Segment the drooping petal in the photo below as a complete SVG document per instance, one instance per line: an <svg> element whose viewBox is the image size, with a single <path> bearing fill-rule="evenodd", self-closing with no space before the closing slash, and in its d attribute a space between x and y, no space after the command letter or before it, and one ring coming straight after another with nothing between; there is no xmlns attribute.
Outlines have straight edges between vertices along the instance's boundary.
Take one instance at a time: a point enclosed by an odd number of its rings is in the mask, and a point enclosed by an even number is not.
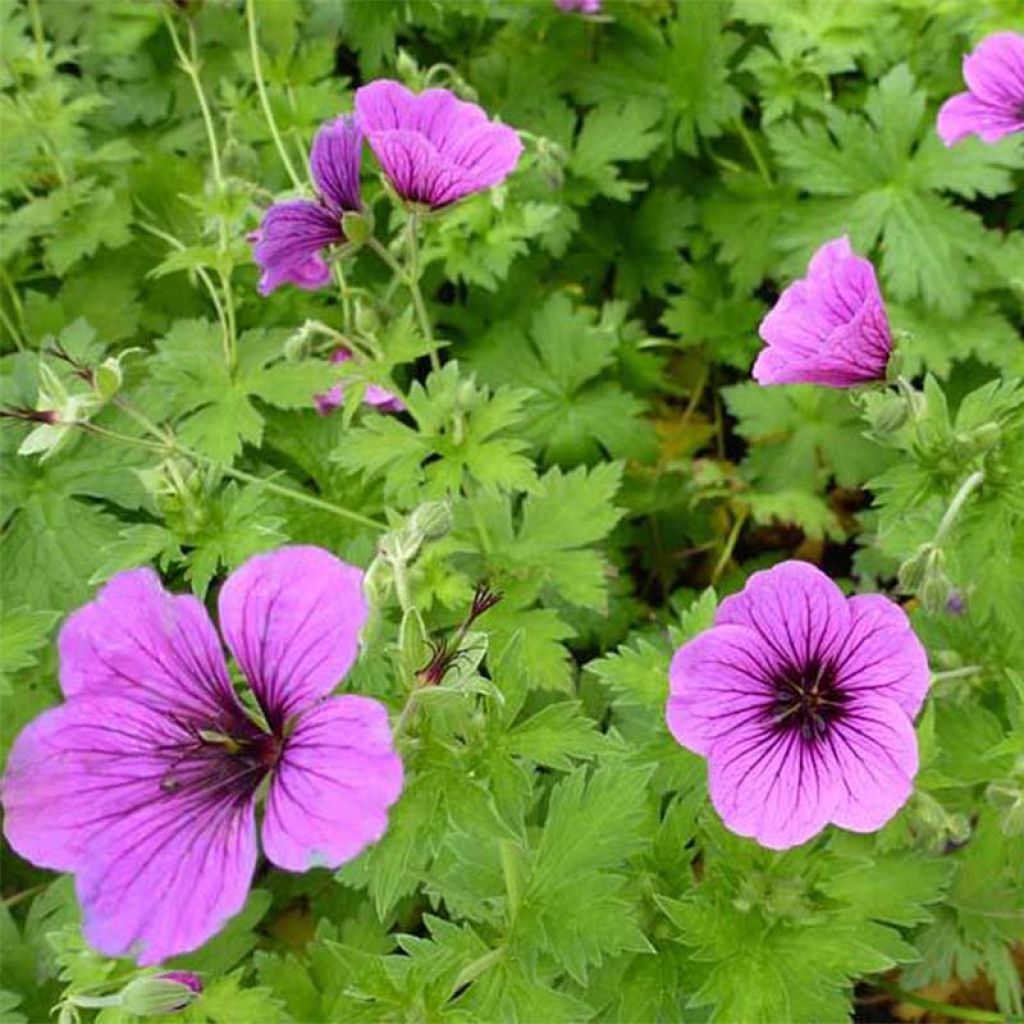
<svg viewBox="0 0 1024 1024"><path fill-rule="evenodd" d="M357 211L361 208L360 167L362 148L362 133L354 117L346 115L324 124L318 131L313 142L310 158L310 170L317 187L324 199L338 211Z"/></svg>
<svg viewBox="0 0 1024 1024"><path fill-rule="evenodd" d="M475 190L475 177L439 153L431 142L420 133L407 130L390 130L368 133L367 138L390 183L400 197L411 202L420 203L440 209Z"/></svg>
<svg viewBox="0 0 1024 1024"><path fill-rule="evenodd" d="M912 630L906 614L898 604L880 595L859 595L848 600L851 617L850 629L835 658L840 668L836 683L846 693L862 696L874 693L883 694L897 703L911 719L920 709L930 683L930 672L925 649Z"/></svg>
<svg viewBox="0 0 1024 1024"><path fill-rule="evenodd" d="M446 89L429 89L417 96L395 81L380 80L358 89L355 102L358 120L395 191L406 200L439 208L503 181L516 165L523 148L515 130L491 121L479 106L459 99Z"/></svg>
<svg viewBox="0 0 1024 1024"><path fill-rule="evenodd" d="M666 715L670 730L678 742L698 754L706 754L716 739L734 729L765 718L774 694L771 678L782 661L768 649L756 631L745 626L717 625L690 640L676 651L670 666L670 694Z"/></svg>
<svg viewBox="0 0 1024 1024"><path fill-rule="evenodd" d="M273 729L278 735L286 719L325 696L339 683L356 659L359 633L368 613L362 590L363 572L316 546L288 546L251 558L227 579L219 596L219 614L222 633L250 683Z"/></svg>
<svg viewBox="0 0 1024 1024"><path fill-rule="evenodd" d="M891 333L873 265L853 252L845 236L822 245L811 259L806 277L788 286L760 325L759 333L768 346L759 356L753 371L754 378L764 385L803 382L843 388L884 379L892 345Z"/></svg>
<svg viewBox="0 0 1024 1024"><path fill-rule="evenodd" d="M837 802L830 818L838 826L860 832L875 831L887 823L909 798L918 766L918 751L914 728L904 709L894 701L878 694L871 694L858 701L828 733L819 747L825 762L825 770L837 781Z"/></svg>
<svg viewBox="0 0 1024 1024"><path fill-rule="evenodd" d="M475 181L475 190L491 187L500 183L515 169L524 147L517 132L507 125L487 122L479 125L464 133L445 148L444 152L450 159L472 175Z"/></svg>
<svg viewBox="0 0 1024 1024"><path fill-rule="evenodd" d="M357 856L365 847L381 838L387 827L387 810L397 800L403 785L403 765L393 745L386 707L366 697L348 695L329 699L303 712L286 741L270 787L262 830L263 845L268 858L279 867L292 871L303 871L317 865L335 867Z"/></svg>
<svg viewBox="0 0 1024 1024"><path fill-rule="evenodd" d="M812 744L805 742L797 731L774 729L770 723L752 721L717 739L709 753L709 790L712 802L727 827L737 834L753 838L770 849L784 849L803 843L822 829L829 821L838 800L834 778L827 773Z"/></svg>
<svg viewBox="0 0 1024 1024"><path fill-rule="evenodd" d="M726 598L719 606L715 620L716 626L727 624L746 626L757 631L767 651L782 661L798 665L808 664L815 656L826 657L839 648L849 628L850 614L845 597L836 585L825 573L808 563L788 560L770 569L752 574L741 593Z"/></svg>
<svg viewBox="0 0 1024 1024"><path fill-rule="evenodd" d="M107 956L132 955L145 965L194 949L211 937L244 903L257 857L253 797L259 778L245 761L232 759L223 748L205 746L185 723L135 701L105 696L80 696L42 714L20 734L12 749L3 783L6 837L17 852L40 866L75 872L87 939Z"/></svg>
<svg viewBox="0 0 1024 1024"><path fill-rule="evenodd" d="M263 271L259 287L262 294L267 295L282 284L289 283L306 290L314 290L330 283L330 269L319 253L326 247L343 241L339 218L319 203L298 199L274 203L265 213L259 229L251 236L254 258Z"/></svg>
<svg viewBox="0 0 1024 1024"><path fill-rule="evenodd" d="M68 617L58 637L61 688L66 696L119 696L206 723L210 727L227 727L243 715L230 683L221 643L203 606L195 597L171 595L164 590L157 575L147 568L117 574L102 588L94 600Z"/></svg>

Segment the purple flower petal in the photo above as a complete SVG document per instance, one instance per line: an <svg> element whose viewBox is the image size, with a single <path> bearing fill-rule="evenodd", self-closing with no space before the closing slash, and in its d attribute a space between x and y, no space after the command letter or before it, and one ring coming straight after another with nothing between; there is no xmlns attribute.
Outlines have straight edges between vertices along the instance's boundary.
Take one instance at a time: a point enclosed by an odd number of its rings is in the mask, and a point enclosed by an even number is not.
<svg viewBox="0 0 1024 1024"><path fill-rule="evenodd" d="M832 777L843 781L837 789L838 799L831 813L831 820L840 827L859 832L872 832L884 826L909 799L918 767L917 741L912 721L895 701L874 695L869 699L858 700L827 737L825 771Z"/></svg>
<svg viewBox="0 0 1024 1024"><path fill-rule="evenodd" d="M193 596L174 596L165 591L153 570L139 569L117 574L104 586L94 600L68 617L58 638L61 688L66 696L119 696L144 703L156 709L201 719L212 725L228 726L243 715L232 688L219 639L202 604Z"/></svg>
<svg viewBox="0 0 1024 1024"><path fill-rule="evenodd" d="M706 755L715 741L760 714L760 709L773 698L772 675L783 659L765 645L756 632L744 626L720 624L704 632L677 650L670 665L671 693L667 708L667 724L677 741L696 753Z"/></svg>
<svg viewBox="0 0 1024 1024"><path fill-rule="evenodd" d="M275 733L279 735L287 718L310 706L331 691L354 663L358 650L358 637L368 612L362 592L363 573L320 548L309 546L291 546L253 557L227 579L219 596L219 617L223 635L251 685Z"/></svg>
<svg viewBox="0 0 1024 1024"><path fill-rule="evenodd" d="M199 947L243 906L257 857L253 797L260 778L222 748L202 746L188 726L142 703L115 697L81 696L41 715L20 734L11 752L3 785L6 836L14 849L38 865L75 872L87 940L108 956L133 955L144 965Z"/></svg>
<svg viewBox="0 0 1024 1024"><path fill-rule="evenodd" d="M556 6L564 12L578 12L586 14L595 14L600 12L601 8L601 0L555 0Z"/></svg>
<svg viewBox="0 0 1024 1024"><path fill-rule="evenodd" d="M361 209L360 179L360 168L362 145L362 134L353 116L345 115L325 124L318 130L313 143L310 158L310 171L319 191L327 203L337 211L357 211Z"/></svg>
<svg viewBox="0 0 1024 1024"><path fill-rule="evenodd" d="M884 693L901 707L907 716L914 717L921 709L931 678L926 652L914 634L906 614L898 604L881 595L860 595L847 600L852 619L850 630L837 656L842 660L841 684L844 690L859 696L871 693Z"/></svg>
<svg viewBox="0 0 1024 1024"><path fill-rule="evenodd" d="M262 294L267 295L282 284L290 283L307 290L323 287L330 282L330 268L319 254L325 247L343 241L339 217L318 203L297 199L274 203L265 213L259 229L252 236L254 258L263 271L259 287Z"/></svg>
<svg viewBox="0 0 1024 1024"><path fill-rule="evenodd" d="M945 102L938 113L937 130L942 141L949 147L969 135L977 135L984 143L994 143L1006 135L1024 132L1024 34L1007 31L988 36L964 59L963 72L969 91L955 95Z"/></svg>
<svg viewBox="0 0 1024 1024"><path fill-rule="evenodd" d="M837 780L825 773L797 732L776 732L767 724L751 722L734 730L720 740L709 759L709 791L713 805L728 828L739 835L750 837L769 849L784 849L803 843L822 830L829 821L839 798Z"/></svg>
<svg viewBox="0 0 1024 1024"><path fill-rule="evenodd" d="M809 563L791 560L751 575L742 592L722 600L716 615L715 625L742 625L754 630L760 637L762 650L783 661L803 661L817 646L826 651L839 649L849 629L850 613L847 601L838 588L826 574Z"/></svg>
<svg viewBox="0 0 1024 1024"><path fill-rule="evenodd" d="M386 708L378 702L364 697L348 695L329 699L301 713L292 733L288 736L270 788L262 833L264 847L269 860L286 870L301 871L320 865L334 868L358 855L366 846L380 839L387 827L387 810L397 800L403 785L403 764L394 749Z"/></svg>
<svg viewBox="0 0 1024 1024"><path fill-rule="evenodd" d="M404 199L438 208L500 183L514 170L523 148L517 133L510 127L489 121L481 107L460 100L447 90L432 88L416 96L399 83L381 79L357 90L355 102L357 117L374 152L396 192Z"/></svg>
<svg viewBox="0 0 1024 1024"><path fill-rule="evenodd" d="M365 387L363 395L363 403L377 408L384 412L402 412L406 407L404 401L398 396L377 384L370 384ZM314 395L314 402L319 413L324 416L339 407L344 401L344 387L339 383L332 387L326 392ZM342 346L332 353L331 362L335 364L348 361L352 358L351 352Z"/></svg>
<svg viewBox="0 0 1024 1024"><path fill-rule="evenodd" d="M908 798L918 762L912 716L920 707L930 678L925 654L899 606L876 594L846 599L828 576L806 563L788 562L750 577L743 592L721 602L714 626L682 646L672 658L666 720L674 738L708 760L710 798L728 828L779 850L805 841L830 823L860 831L879 829Z"/></svg>
<svg viewBox="0 0 1024 1024"><path fill-rule="evenodd" d="M764 385L804 382L836 387L847 387L884 379L892 347L891 332L872 263L854 254L847 238L835 239L819 248L809 264L807 277L786 287L775 306L762 321L759 332L768 347L761 352L752 371L755 379Z"/></svg>

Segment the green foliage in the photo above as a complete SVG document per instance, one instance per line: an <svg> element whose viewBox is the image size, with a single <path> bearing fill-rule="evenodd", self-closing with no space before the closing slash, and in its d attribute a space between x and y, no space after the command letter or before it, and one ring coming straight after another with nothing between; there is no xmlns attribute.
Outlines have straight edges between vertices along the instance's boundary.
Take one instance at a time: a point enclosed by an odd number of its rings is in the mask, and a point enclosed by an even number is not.
<svg viewBox="0 0 1024 1024"><path fill-rule="evenodd" d="M337 871L293 875L261 865L247 906L204 946L161 967L200 971L205 991L175 1018L194 1024L343 1022L805 1022L847 1020L881 976L907 990L987 977L996 1013L1020 1016L1024 830L1024 441L1021 137L944 147L934 131L937 107L962 87L962 56L989 32L1015 28L1007 4L894 4L879 0L607 0L600 16L560 12L553 2L256 0L250 4L32 1L0 12L0 408L0 691L4 758L20 729L59 700L59 624L116 573L147 564L212 608L225 577L255 553L291 543L318 544L366 571L370 615L346 689L387 703L406 771L382 839ZM866 837L831 827L801 847L779 854L726 832L709 801L705 762L673 741L664 721L669 663L676 648L714 623L717 605L753 572L792 556L820 564L849 592L884 592L904 604L935 676L917 727L921 762L912 799L882 831ZM365 154L361 187L374 242L333 252L331 285L261 294L247 238L272 200L312 195L305 176L309 145L321 123L351 109L354 88L379 76L454 91L519 131L525 149L515 173L497 187L436 211L406 209ZM749 379L762 317L823 241L844 235L875 264L897 347L892 383L851 393L807 385L763 389ZM70 875L53 880L2 848L0 1022L133 1024L116 996L141 970L88 947ZM467 614L481 582L502 600L469 624ZM441 642L455 658L439 682L423 670ZM402 399L399 413L365 402L374 385ZM338 410L321 416L313 399L341 385ZM266 94L256 87L250 27Z"/></svg>

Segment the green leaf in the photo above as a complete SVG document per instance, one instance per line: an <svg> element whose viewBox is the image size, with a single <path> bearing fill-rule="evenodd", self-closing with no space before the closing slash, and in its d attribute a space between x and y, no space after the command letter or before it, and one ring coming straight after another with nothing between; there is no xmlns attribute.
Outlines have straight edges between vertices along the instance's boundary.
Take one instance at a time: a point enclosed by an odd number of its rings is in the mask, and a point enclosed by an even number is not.
<svg viewBox="0 0 1024 1024"><path fill-rule="evenodd" d="M38 663L38 658L34 653L47 642L58 615L53 612L5 608L0 616L0 695L11 694L11 675Z"/></svg>

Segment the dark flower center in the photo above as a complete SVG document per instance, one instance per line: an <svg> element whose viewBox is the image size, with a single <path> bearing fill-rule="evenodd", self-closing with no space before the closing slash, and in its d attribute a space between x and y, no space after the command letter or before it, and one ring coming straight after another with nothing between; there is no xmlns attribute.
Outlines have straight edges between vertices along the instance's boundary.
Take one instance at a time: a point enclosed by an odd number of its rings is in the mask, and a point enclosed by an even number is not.
<svg viewBox="0 0 1024 1024"><path fill-rule="evenodd" d="M815 656L802 665L787 664L777 672L771 680L776 693L769 708L775 728L780 731L797 732L804 741L813 742L823 739L827 734L831 725L842 718L846 697L836 683L836 667L832 661Z"/></svg>
<svg viewBox="0 0 1024 1024"><path fill-rule="evenodd" d="M232 727L188 728L190 739L178 745L160 781L161 789L167 793L189 792L217 798L246 800L255 792L264 778L275 769L281 755L283 739L265 732L249 720L232 722Z"/></svg>

